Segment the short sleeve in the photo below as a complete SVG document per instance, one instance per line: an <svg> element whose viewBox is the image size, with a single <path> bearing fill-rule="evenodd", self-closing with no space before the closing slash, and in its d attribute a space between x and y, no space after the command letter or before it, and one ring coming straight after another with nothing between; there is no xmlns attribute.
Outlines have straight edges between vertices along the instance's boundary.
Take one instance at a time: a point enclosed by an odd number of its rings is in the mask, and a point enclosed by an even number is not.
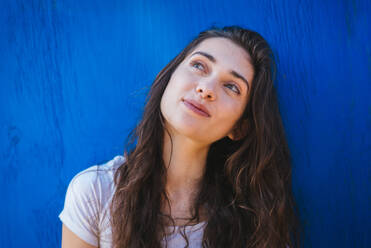
<svg viewBox="0 0 371 248"><path fill-rule="evenodd" d="M98 246L99 234L98 226L99 220L99 200L97 188L98 188L97 181L97 175L95 170L90 170L94 167L91 167L86 170L81 172L74 177L69 184L66 194L64 208L58 216L65 226L66 226L79 237L86 242L94 246Z"/></svg>

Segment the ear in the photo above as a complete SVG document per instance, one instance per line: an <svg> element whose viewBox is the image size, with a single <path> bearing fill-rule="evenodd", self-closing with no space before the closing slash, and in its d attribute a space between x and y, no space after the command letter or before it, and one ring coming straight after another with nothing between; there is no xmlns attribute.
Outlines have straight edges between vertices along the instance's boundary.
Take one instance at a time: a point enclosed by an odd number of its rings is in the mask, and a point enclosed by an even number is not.
<svg viewBox="0 0 371 248"><path fill-rule="evenodd" d="M235 141L240 140L246 136L248 129L248 121L247 119L243 119L239 121L238 122L232 131L227 135L230 139Z"/></svg>

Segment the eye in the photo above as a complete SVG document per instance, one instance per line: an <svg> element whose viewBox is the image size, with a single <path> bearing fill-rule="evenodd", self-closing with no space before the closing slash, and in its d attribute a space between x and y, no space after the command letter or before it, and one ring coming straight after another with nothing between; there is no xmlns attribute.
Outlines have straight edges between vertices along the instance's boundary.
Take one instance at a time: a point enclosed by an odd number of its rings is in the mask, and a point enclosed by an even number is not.
<svg viewBox="0 0 371 248"><path fill-rule="evenodd" d="M226 84L225 85L225 86L233 91L239 95L240 93L240 91L238 87L234 84L230 83Z"/></svg>
<svg viewBox="0 0 371 248"><path fill-rule="evenodd" d="M191 66L199 70L204 71L204 67L203 64L200 63L196 61L192 62L191 61Z"/></svg>

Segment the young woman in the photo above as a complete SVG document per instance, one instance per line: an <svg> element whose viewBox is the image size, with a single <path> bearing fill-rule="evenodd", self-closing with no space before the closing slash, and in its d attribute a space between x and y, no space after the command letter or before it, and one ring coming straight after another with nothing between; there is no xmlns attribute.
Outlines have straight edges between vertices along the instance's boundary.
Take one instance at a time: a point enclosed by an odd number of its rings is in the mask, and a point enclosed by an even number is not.
<svg viewBox="0 0 371 248"><path fill-rule="evenodd" d="M131 134L124 156L117 156L105 164L90 167L74 177L68 187L64 209L59 216L63 223L62 247L113 247L117 248L132 247L298 247L298 222L292 193L290 156L279 111L273 80L274 63L269 45L258 33L235 26L220 29L215 28L202 32L158 74L151 88L141 121Z"/></svg>

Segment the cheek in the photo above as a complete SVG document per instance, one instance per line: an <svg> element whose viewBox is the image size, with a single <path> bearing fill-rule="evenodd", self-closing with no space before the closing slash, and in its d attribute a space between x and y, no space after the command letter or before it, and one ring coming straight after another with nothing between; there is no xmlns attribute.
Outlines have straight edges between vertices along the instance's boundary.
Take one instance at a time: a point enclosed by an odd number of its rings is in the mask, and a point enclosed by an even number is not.
<svg viewBox="0 0 371 248"><path fill-rule="evenodd" d="M193 76L185 72L181 72L183 71L177 73L172 76L167 87L166 91L171 92L174 96L181 97L194 87L194 83L196 80Z"/></svg>
<svg viewBox="0 0 371 248"><path fill-rule="evenodd" d="M219 116L218 121L219 123L223 123L225 125L222 125L224 129L228 131L234 127L235 123L239 120L242 115L243 111L243 107L244 105L237 101L229 99L227 99L223 101L222 100L223 104L220 104L217 112L220 113Z"/></svg>
<svg viewBox="0 0 371 248"><path fill-rule="evenodd" d="M187 84L187 81L182 76L181 78L179 74L173 74L173 75L170 79L168 84L163 94L161 101L161 111L164 116L170 118L172 114L176 114L177 108L181 100L187 93L189 89L187 88L189 84Z"/></svg>
<svg viewBox="0 0 371 248"><path fill-rule="evenodd" d="M224 113L225 118L236 119L238 119L240 116L242 114L245 103L240 99L234 98L229 95L225 94L221 96L223 96L223 100L222 98L221 101L222 104L220 105L221 109L220 111Z"/></svg>

